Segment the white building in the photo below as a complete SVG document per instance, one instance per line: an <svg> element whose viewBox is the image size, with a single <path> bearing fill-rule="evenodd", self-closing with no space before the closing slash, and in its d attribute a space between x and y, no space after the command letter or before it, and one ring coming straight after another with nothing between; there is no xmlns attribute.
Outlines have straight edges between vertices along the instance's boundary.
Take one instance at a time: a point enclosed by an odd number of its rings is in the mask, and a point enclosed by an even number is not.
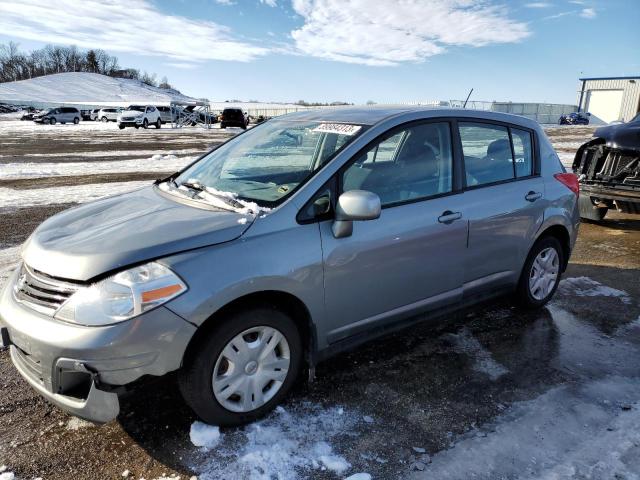
<svg viewBox="0 0 640 480"><path fill-rule="evenodd" d="M640 110L640 76L621 77L581 78L578 93L578 101L579 111L591 113L592 120L600 120L607 123L618 120L626 122L632 119Z"/></svg>

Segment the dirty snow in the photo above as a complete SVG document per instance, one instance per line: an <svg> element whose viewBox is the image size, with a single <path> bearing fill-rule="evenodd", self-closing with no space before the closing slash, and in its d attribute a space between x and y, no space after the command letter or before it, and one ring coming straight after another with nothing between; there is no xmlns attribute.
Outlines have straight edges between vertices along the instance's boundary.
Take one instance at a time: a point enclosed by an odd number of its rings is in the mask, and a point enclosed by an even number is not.
<svg viewBox="0 0 640 480"><path fill-rule="evenodd" d="M345 478L345 480L372 480L372 476L370 474L366 473L357 473L355 474L348 476L350 477Z"/></svg>
<svg viewBox="0 0 640 480"><path fill-rule="evenodd" d="M178 157L173 154L157 154L150 158L143 158L119 161L55 162L39 163L35 162L15 163L4 164L0 169L0 180L5 179L34 178L56 176L67 176L112 173L130 173L144 171L170 172L179 170L195 160L195 156ZM106 152L104 156L108 156Z"/></svg>
<svg viewBox="0 0 640 480"><path fill-rule="evenodd" d="M315 471L330 471L339 475L347 474L351 463L332 446L341 435L355 435L355 430L362 416L354 412L339 413L339 407L324 407L320 405L306 402L287 409L280 408L263 420L249 425L243 429L230 430L223 435L217 447L205 454L201 454L193 468L197 471L199 480L215 480L223 478L240 478L252 480L276 478L280 480L293 480Z"/></svg>
<svg viewBox="0 0 640 480"><path fill-rule="evenodd" d="M177 149L164 151L156 149L152 150L119 150L79 152L75 151L67 152L39 153L21 154L19 158L29 159L42 158L67 158L76 157L81 158L104 157L117 157L138 156L136 157L151 156L152 161L159 159L164 155L189 155L203 153L203 149L192 148L187 149ZM15 155L6 155L0 154L0 158L4 158L15 157Z"/></svg>
<svg viewBox="0 0 640 480"><path fill-rule="evenodd" d="M508 369L493 359L490 352L486 350L467 328L463 328L456 334L449 334L444 337L453 343L454 350L458 353L468 355L474 362L473 367L475 371L488 375L491 380L496 380L508 372Z"/></svg>
<svg viewBox="0 0 640 480"><path fill-rule="evenodd" d="M59 203L83 203L105 197L124 193L144 187L152 184L152 181L132 181L130 182L122 182L51 187L36 189L22 189L0 188L0 208L9 206L14 207L21 207L39 205L49 205Z"/></svg>
<svg viewBox="0 0 640 480"><path fill-rule="evenodd" d="M202 447L206 449L210 449L216 446L220 440L220 432L219 427L206 424L197 420L191 425L190 434L190 439L194 446L198 447Z"/></svg>
<svg viewBox="0 0 640 480"><path fill-rule="evenodd" d="M624 303L631 303L631 298L627 292L604 285L599 282L588 277L571 277L563 279L559 284L558 290L563 294L568 295L593 297L597 296L612 297L617 297Z"/></svg>
<svg viewBox="0 0 640 480"><path fill-rule="evenodd" d="M93 427L96 426L91 422L75 417L69 419L66 425L66 430L75 431L82 429Z"/></svg>

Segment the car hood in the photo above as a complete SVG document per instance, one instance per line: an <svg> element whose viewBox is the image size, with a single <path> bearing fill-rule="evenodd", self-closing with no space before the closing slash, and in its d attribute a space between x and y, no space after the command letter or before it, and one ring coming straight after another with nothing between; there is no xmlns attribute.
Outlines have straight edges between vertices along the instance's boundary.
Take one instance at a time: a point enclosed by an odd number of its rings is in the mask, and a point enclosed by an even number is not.
<svg viewBox="0 0 640 480"><path fill-rule="evenodd" d="M25 244L22 256L26 264L49 275L73 280L86 281L106 273L137 263L192 249L231 241L242 235L251 224L254 216L227 211L198 208L171 200L150 186L139 190L90 203L65 211L48 219L37 228Z"/></svg>
<svg viewBox="0 0 640 480"><path fill-rule="evenodd" d="M144 115L144 113L136 110L124 110L119 113L120 116L131 116Z"/></svg>
<svg viewBox="0 0 640 480"><path fill-rule="evenodd" d="M611 148L626 149L640 151L640 122L633 122L631 123L627 123L607 126L598 128L594 133L594 137L605 139L607 145Z"/></svg>

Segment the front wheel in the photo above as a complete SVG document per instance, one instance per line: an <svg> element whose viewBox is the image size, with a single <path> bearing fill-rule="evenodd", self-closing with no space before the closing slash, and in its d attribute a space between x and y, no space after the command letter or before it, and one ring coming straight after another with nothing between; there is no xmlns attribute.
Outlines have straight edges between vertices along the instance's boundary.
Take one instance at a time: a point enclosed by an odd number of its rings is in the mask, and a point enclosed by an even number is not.
<svg viewBox="0 0 640 480"><path fill-rule="evenodd" d="M75 117L73 123L77 125L78 123L79 125L80 119L78 117Z"/></svg>
<svg viewBox="0 0 640 480"><path fill-rule="evenodd" d="M537 241L532 248L525 263L517 289L517 298L520 305L526 308L539 308L546 304L552 297L556 290L560 280L562 266L564 261L562 248L560 243L555 237L547 236Z"/></svg>
<svg viewBox="0 0 640 480"><path fill-rule="evenodd" d="M125 125L119 124L118 126L121 130L125 128Z"/></svg>
<svg viewBox="0 0 640 480"><path fill-rule="evenodd" d="M108 122L108 118L105 116L103 116L101 120L103 123L107 123Z"/></svg>
<svg viewBox="0 0 640 480"><path fill-rule="evenodd" d="M219 324L191 348L179 379L180 390L186 402L204 422L220 426L237 426L251 422L263 416L277 406L291 389L300 371L302 360L302 346L300 336L294 321L281 311L268 307L258 307L235 313L221 320Z"/></svg>
<svg viewBox="0 0 640 480"><path fill-rule="evenodd" d="M143 122L143 125L142 125L144 129L147 129L149 124L148 120L145 118Z"/></svg>
<svg viewBox="0 0 640 480"><path fill-rule="evenodd" d="M156 129L160 129L161 127L161 120L159 119L157 120L155 125Z"/></svg>

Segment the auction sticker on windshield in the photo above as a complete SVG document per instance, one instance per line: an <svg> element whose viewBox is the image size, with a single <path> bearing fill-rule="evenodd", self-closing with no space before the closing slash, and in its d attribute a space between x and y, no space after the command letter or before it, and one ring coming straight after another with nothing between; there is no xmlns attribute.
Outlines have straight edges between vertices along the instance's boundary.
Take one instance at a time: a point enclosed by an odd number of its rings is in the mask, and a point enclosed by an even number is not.
<svg viewBox="0 0 640 480"><path fill-rule="evenodd" d="M362 127L358 125L354 125L334 123L324 123L313 129L314 132L331 133L346 135L350 136L356 134Z"/></svg>

